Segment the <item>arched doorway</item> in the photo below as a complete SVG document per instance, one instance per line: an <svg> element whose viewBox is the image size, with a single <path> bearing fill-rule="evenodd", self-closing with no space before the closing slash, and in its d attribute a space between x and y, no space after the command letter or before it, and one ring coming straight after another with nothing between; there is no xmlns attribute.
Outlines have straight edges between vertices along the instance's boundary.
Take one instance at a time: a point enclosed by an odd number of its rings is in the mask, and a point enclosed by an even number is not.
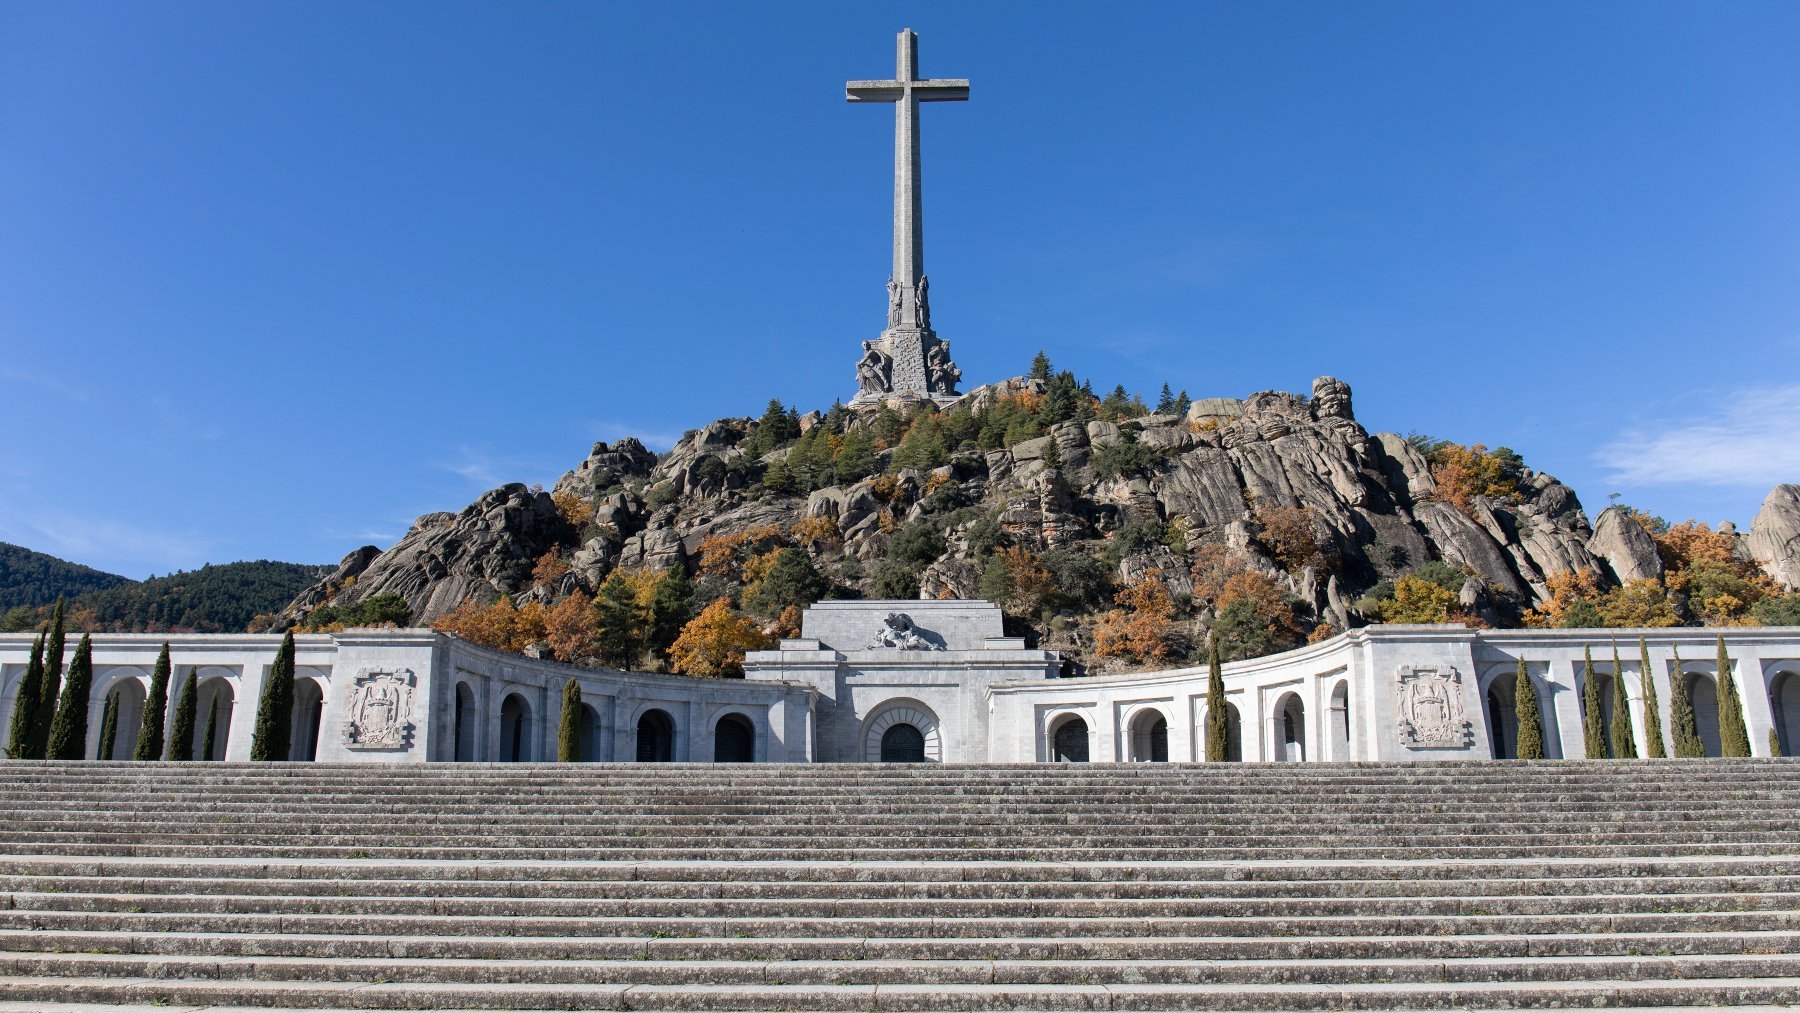
<svg viewBox="0 0 1800 1013"><path fill-rule="evenodd" d="M1225 739L1224 762L1242 762L1242 729L1239 711L1235 705L1228 702L1225 705ZM1210 746L1206 755L1211 756Z"/></svg>
<svg viewBox="0 0 1800 1013"><path fill-rule="evenodd" d="M1071 715L1066 717L1051 730L1052 761L1080 763L1089 762L1089 730L1086 721L1079 716Z"/></svg>
<svg viewBox="0 0 1800 1013"><path fill-rule="evenodd" d="M1800 747L1800 675L1784 670L1776 675L1771 685L1770 693L1773 722L1782 756L1794 756Z"/></svg>
<svg viewBox="0 0 1800 1013"><path fill-rule="evenodd" d="M1348 680L1340 680L1334 687L1330 696L1330 723L1331 753L1329 759L1337 761L1346 761L1351 758L1350 739L1350 718L1348 698Z"/></svg>
<svg viewBox="0 0 1800 1013"><path fill-rule="evenodd" d="M1133 718L1130 726L1131 760L1135 762L1168 762L1168 721L1160 710L1152 708L1142 711Z"/></svg>
<svg viewBox="0 0 1800 1013"><path fill-rule="evenodd" d="M123 677L109 689L102 703L102 717L110 707L115 715L113 740L109 751L104 741L96 741L96 758L104 760L109 759L128 760L133 758L140 730L146 698L144 683L134 676ZM95 732L98 736L103 730L103 726L95 726Z"/></svg>
<svg viewBox="0 0 1800 1013"><path fill-rule="evenodd" d="M1702 673L1687 673L1685 682L1704 756L1717 757L1722 755L1716 684L1712 676Z"/></svg>
<svg viewBox="0 0 1800 1013"><path fill-rule="evenodd" d="M1288 693L1278 701L1275 712L1274 730L1275 760L1291 762L1305 761L1306 756L1304 705L1296 693Z"/></svg>
<svg viewBox="0 0 1800 1013"><path fill-rule="evenodd" d="M755 761L755 729L749 719L740 714L728 714L721 717L715 726L714 743L714 763L750 763Z"/></svg>
<svg viewBox="0 0 1800 1013"><path fill-rule="evenodd" d="M500 762L528 762L532 760L529 705L521 695L515 693L506 695L501 708L500 749L498 758Z"/></svg>
<svg viewBox="0 0 1800 1013"><path fill-rule="evenodd" d="M1491 682L1484 696L1492 756L1496 759L1516 758L1518 730L1514 691L1516 675L1508 674L1503 672Z"/></svg>
<svg viewBox="0 0 1800 1013"><path fill-rule="evenodd" d="M219 676L202 680L197 687L197 701L195 747L195 760L222 760L226 757L234 708L234 691L229 681Z"/></svg>
<svg viewBox="0 0 1800 1013"><path fill-rule="evenodd" d="M925 735L911 723L900 722L891 725L883 732L880 741L880 763L921 763L926 761L925 748Z"/></svg>
<svg viewBox="0 0 1800 1013"><path fill-rule="evenodd" d="M323 689L317 681L311 678L300 677L295 680L290 732L290 759L297 761L312 761L317 759L318 739L322 721L323 701Z"/></svg>
<svg viewBox="0 0 1800 1013"><path fill-rule="evenodd" d="M599 713L593 705L583 702L578 720L578 734L577 751L579 762L597 762L602 758L601 749L601 731L602 725Z"/></svg>
<svg viewBox="0 0 1800 1013"><path fill-rule="evenodd" d="M473 762L476 757L476 721L473 689L466 683L457 682L455 693L453 739L454 743L454 760L460 762Z"/></svg>
<svg viewBox="0 0 1800 1013"><path fill-rule="evenodd" d="M637 762L669 762L673 761L675 727L672 719L667 712L659 709L652 709L643 713L638 721L636 753Z"/></svg>

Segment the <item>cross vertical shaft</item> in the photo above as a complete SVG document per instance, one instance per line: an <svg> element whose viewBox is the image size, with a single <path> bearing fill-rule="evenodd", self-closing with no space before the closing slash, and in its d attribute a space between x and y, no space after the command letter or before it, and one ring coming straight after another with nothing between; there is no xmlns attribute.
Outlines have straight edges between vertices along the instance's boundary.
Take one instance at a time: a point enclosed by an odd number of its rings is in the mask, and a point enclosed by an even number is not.
<svg viewBox="0 0 1800 1013"><path fill-rule="evenodd" d="M919 97L912 85L917 81L917 35L908 29L898 35L896 80L901 83L904 96L896 101L894 188L893 269L891 277L904 288L899 326L920 326L911 292L924 272L919 117Z"/></svg>

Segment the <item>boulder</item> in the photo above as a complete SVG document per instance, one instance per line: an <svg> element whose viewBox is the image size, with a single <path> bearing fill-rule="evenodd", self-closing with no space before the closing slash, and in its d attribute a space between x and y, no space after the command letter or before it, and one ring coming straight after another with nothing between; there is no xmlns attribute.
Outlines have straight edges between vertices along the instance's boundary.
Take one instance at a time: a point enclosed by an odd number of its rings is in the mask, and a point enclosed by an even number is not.
<svg viewBox="0 0 1800 1013"><path fill-rule="evenodd" d="M1664 570L1654 539L1620 507L1610 506L1599 514L1594 531L1586 546L1589 553L1603 561L1613 577L1621 583L1636 580L1662 578Z"/></svg>
<svg viewBox="0 0 1800 1013"><path fill-rule="evenodd" d="M1753 520L1747 544L1751 556L1770 576L1791 592L1800 592L1800 485L1781 484L1774 487Z"/></svg>

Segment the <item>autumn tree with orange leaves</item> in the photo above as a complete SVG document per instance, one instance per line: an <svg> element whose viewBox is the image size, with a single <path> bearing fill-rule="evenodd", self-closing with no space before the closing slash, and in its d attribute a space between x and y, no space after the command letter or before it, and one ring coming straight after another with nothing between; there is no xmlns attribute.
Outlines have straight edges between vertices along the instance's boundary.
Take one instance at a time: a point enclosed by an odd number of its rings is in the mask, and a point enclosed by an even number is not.
<svg viewBox="0 0 1800 1013"><path fill-rule="evenodd" d="M686 625L669 651L674 671L689 675L707 677L742 678L745 653L765 649L772 645L771 639L751 620L737 613L732 607L729 597L720 597L708 606L692 621Z"/></svg>

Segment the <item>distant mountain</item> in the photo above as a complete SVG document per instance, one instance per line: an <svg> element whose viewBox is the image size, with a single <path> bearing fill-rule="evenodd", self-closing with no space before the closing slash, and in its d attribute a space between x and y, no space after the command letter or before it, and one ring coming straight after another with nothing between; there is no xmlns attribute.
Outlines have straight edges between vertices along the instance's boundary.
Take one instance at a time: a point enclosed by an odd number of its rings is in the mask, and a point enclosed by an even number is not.
<svg viewBox="0 0 1800 1013"><path fill-rule="evenodd" d="M0 630L28 629L42 619L59 594L66 595L74 629L125 632L243 632L255 616L277 612L295 596L331 571L331 567L262 560L213 565L139 582L13 546L0 544L0 601L7 605L0 619Z"/></svg>
<svg viewBox="0 0 1800 1013"><path fill-rule="evenodd" d="M8 543L0 542L0 614L22 607L52 606L59 596L72 599L94 592L134 584L130 578L98 570Z"/></svg>

